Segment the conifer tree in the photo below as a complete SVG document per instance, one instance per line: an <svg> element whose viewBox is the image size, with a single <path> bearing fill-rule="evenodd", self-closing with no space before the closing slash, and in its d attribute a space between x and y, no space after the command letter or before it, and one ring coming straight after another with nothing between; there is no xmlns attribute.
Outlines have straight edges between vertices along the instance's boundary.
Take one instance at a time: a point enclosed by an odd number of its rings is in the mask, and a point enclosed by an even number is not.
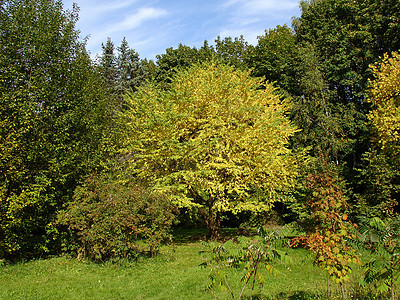
<svg viewBox="0 0 400 300"><path fill-rule="evenodd" d="M144 78L144 73L142 69L141 62L139 58L139 54L133 49L130 49L129 45L125 37L124 37L121 43L121 47L117 47L118 54L117 59L117 72L118 76L117 83L117 89L122 93L129 91L136 91L141 84Z"/></svg>

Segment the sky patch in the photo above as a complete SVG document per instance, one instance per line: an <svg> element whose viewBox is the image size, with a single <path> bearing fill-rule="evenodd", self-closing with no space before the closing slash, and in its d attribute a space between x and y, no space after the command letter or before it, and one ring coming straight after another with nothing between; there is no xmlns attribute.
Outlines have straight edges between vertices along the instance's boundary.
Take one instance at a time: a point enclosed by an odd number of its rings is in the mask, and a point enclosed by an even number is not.
<svg viewBox="0 0 400 300"><path fill-rule="evenodd" d="M141 58L156 59L156 54L163 54L167 48L171 47L175 48L182 44L192 47L201 47L205 39L212 45L217 36L223 38L229 36L233 38L242 35L248 42L253 44L257 43L257 36L263 35L265 31L278 25L291 24L291 18L300 16L299 2L295 0L193 0L189 1L175 0L86 0L63 0L65 10L72 8L72 3L76 1L80 9L80 19L76 27L81 31L82 38L89 37L87 47L93 57L101 53L101 44L106 42L109 36L117 47L125 36L130 46L138 52Z"/></svg>

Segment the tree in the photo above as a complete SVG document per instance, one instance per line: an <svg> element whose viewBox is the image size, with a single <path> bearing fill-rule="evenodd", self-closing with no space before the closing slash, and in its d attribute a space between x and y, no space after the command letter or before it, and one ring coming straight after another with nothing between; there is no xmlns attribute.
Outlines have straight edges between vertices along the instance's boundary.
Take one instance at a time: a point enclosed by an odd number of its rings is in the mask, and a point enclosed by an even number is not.
<svg viewBox="0 0 400 300"><path fill-rule="evenodd" d="M356 169L361 163L362 154L368 149L368 140L369 132L366 115L370 105L364 100L369 79L373 75L368 66L378 61L385 52L391 52L400 48L399 38L400 26L400 1L357 0L353 1L339 0L313 0L301 2L302 13L300 18L294 21L297 47L311 45L315 55L318 70L323 74L323 94L328 114L333 116L329 130L339 128L334 145L330 140L330 145L337 147L330 152L329 161L337 163L344 172L346 179L356 185L355 181ZM303 111L302 102L298 101L299 112ZM295 124L303 129L307 129L307 124ZM319 124L324 122L317 122L313 126L316 130ZM312 101L317 104L321 96ZM322 130L325 136L330 136L327 131ZM315 130L319 138L322 136ZM343 122L341 116L346 116ZM327 140L322 138L323 143Z"/></svg>
<svg viewBox="0 0 400 300"><path fill-rule="evenodd" d="M285 25L286 26L278 26L274 29L266 30L264 35L258 37L258 42L256 46L250 48L246 57L247 64L253 69L252 75L259 77L263 77L270 82L273 82L284 91L289 93L295 96L296 84L295 68L294 65L297 55L296 50L297 49L295 36L293 31Z"/></svg>
<svg viewBox="0 0 400 300"><path fill-rule="evenodd" d="M109 101L115 106L115 110L119 111L123 109L124 100L123 99L123 95L130 90L135 91L141 84L144 80L144 70L138 54L135 50L130 48L126 39L124 36L120 46L115 49L114 43L108 37L106 44L102 44L103 51L102 55L98 58L98 63L103 77L111 94ZM146 66L148 66L146 61Z"/></svg>
<svg viewBox="0 0 400 300"><path fill-rule="evenodd" d="M74 28L78 15L78 9L75 5L72 11L63 11L62 1L44 0L1 1L0 12L0 189L0 257L41 254L52 249L59 236L52 223L57 212L71 196L81 177L99 166L101 154L101 144L107 123L107 105L105 101L107 93L101 80L86 51L84 42L79 41L79 33Z"/></svg>
<svg viewBox="0 0 400 300"><path fill-rule="evenodd" d="M154 80L157 74L157 67L154 61L152 60L147 60L146 58L141 61L142 68L144 75L145 80L150 80L150 81Z"/></svg>
<svg viewBox="0 0 400 300"><path fill-rule="evenodd" d="M131 108L124 115L128 125L127 129L126 150L132 157L130 164L136 176L152 183L156 189L172 190L177 204L182 207L197 207L209 230L210 237L214 238L218 235L221 213L225 211L268 211L276 200L283 200L291 190L296 180L298 166L297 159L286 146L289 138L297 131L286 116L289 107L287 102L275 93L275 89L269 84L263 84L261 80L250 77L249 72L237 71L226 65L212 63L193 66L187 70L179 72L172 80L169 91L163 91L153 82L140 89L137 93L128 95L127 100Z"/></svg>
<svg viewBox="0 0 400 300"><path fill-rule="evenodd" d="M393 52L391 57L385 54L381 63L372 67L374 78L370 83L369 94L367 100L373 105L368 117L372 125L372 147L364 156L364 166L360 173L364 184L362 187L358 203L362 212L366 215L377 217L390 217L394 215L399 204L400 194L400 148L399 144L400 140L399 134L400 122L400 103L399 99L400 91L400 54L397 52Z"/></svg>
<svg viewBox="0 0 400 300"><path fill-rule="evenodd" d="M346 224L347 216L345 212L348 206L347 202L343 189L343 183L332 171L324 171L318 174L311 174L307 177L305 186L306 188L305 207L309 212L309 217L303 221L307 233L306 237L302 237L294 239L294 244L298 243L302 244L315 253L315 257L314 264L326 271L328 276L327 287L328 299L330 299L330 293L329 280L332 279L340 284L343 299L346 299L343 283L349 280L349 276L352 270L350 263L359 261L355 251L346 240L352 237L351 232L351 226Z"/></svg>
<svg viewBox="0 0 400 300"><path fill-rule="evenodd" d="M207 61L211 59L208 55L212 55L213 52L206 42L201 49L201 50L180 44L177 49L170 48L166 49L166 54L157 55L157 74L155 80L166 88L169 84L174 76L179 70L188 68L194 64L203 62Z"/></svg>
<svg viewBox="0 0 400 300"><path fill-rule="evenodd" d="M368 116L374 127L375 134L374 141L380 145L382 150L390 155L394 159L398 159L400 156L400 98L400 52L394 52L390 58L386 53L380 66L373 66L372 69L375 77L373 81L371 82L369 92L369 100L372 104L372 109Z"/></svg>
<svg viewBox="0 0 400 300"><path fill-rule="evenodd" d="M239 69L246 69L247 67L245 61L245 59L248 47L248 43L244 39L242 35L240 37L236 37L233 39L230 37L225 37L222 41L219 35L215 41L215 48L216 56L220 58L226 64L234 66Z"/></svg>
<svg viewBox="0 0 400 300"><path fill-rule="evenodd" d="M118 52L117 63L118 77L117 81L118 83L117 89L123 93L130 90L135 91L141 84L143 80L143 72L140 61L138 53L134 49L130 49L129 45L125 37L124 37L121 43L121 46L117 48Z"/></svg>
<svg viewBox="0 0 400 300"><path fill-rule="evenodd" d="M99 63L102 75L109 87L113 87L114 86L118 76L117 73L117 58L116 56L114 43L112 42L111 38L108 38L106 44L102 44L102 54L99 59Z"/></svg>
<svg viewBox="0 0 400 300"><path fill-rule="evenodd" d="M355 153L357 127L357 123L356 119L357 113L354 106L336 103L336 93L328 89L328 84L320 65L316 50L312 44L305 43L299 46L296 52L296 61L291 65L295 73L297 87L292 85L289 91L291 92L293 105L291 111L291 118L296 125L303 130L298 132L292 140L292 145L294 148L305 147L309 147L311 156L315 158L317 162L325 164L328 162L338 165L343 164L344 158L351 153Z"/></svg>
<svg viewBox="0 0 400 300"><path fill-rule="evenodd" d="M353 102L363 106L364 93L371 75L369 65L378 61L380 56L387 52L391 52L400 48L400 39L398 34L400 30L400 3L395 0L384 1L372 0L358 0L354 1L338 0L312 0L308 5L302 4L303 10L296 31L296 35L299 41L312 43L317 50L322 68L327 77L330 89L336 90L339 96L337 100L343 103Z"/></svg>

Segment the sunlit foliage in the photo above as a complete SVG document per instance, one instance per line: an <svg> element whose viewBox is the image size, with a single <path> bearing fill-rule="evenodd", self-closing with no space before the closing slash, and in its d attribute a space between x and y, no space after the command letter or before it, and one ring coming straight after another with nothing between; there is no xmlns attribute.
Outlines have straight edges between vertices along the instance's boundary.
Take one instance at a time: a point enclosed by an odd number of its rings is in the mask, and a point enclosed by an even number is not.
<svg viewBox="0 0 400 300"><path fill-rule="evenodd" d="M295 183L298 168L297 159L286 146L289 138L297 131L286 116L289 107L288 103L275 93L275 89L269 84L263 85L262 80L251 78L248 72L236 71L231 67L220 64L196 65L178 74L173 80L169 91L163 91L152 82L134 94L128 95L127 100L131 108L123 115L127 123L126 150L132 157L130 161L135 176L152 182L157 189L172 190L177 204L184 207L196 207L203 216L212 237L218 234L220 213L224 211L269 211L274 201L283 200Z"/></svg>

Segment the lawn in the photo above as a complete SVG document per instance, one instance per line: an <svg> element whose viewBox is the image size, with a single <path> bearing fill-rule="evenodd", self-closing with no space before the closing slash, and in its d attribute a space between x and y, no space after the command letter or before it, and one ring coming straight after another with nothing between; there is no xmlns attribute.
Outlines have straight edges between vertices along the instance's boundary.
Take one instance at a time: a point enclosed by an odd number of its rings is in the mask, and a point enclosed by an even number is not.
<svg viewBox="0 0 400 300"><path fill-rule="evenodd" d="M229 299L229 293L218 288L214 288L211 292L204 289L209 273L209 269L199 267L205 258L199 253L206 248L201 241L191 241L181 239L172 246L164 246L160 255L150 258L139 258L137 262L103 263L96 263L63 257L58 257L0 266L0 299L7 299ZM313 259L305 249L286 249L293 260L286 264L278 262L274 265L281 273L275 277L265 273L266 280L262 290L258 287L255 291L259 299L325 299L326 274L312 264ZM235 293L239 294L241 273L233 269L228 278ZM338 294L337 288L332 282L334 300ZM245 295L248 299L249 291Z"/></svg>

